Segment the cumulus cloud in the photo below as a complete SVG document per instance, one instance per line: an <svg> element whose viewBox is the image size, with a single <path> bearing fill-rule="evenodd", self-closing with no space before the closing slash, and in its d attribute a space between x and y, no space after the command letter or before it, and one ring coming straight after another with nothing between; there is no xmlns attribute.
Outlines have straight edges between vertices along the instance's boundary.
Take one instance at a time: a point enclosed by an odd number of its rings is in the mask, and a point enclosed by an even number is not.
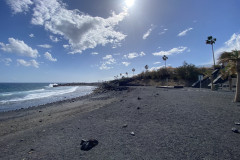
<svg viewBox="0 0 240 160"><path fill-rule="evenodd" d="M56 43L57 42L60 40L56 37L51 35L49 37L51 41Z"/></svg>
<svg viewBox="0 0 240 160"><path fill-rule="evenodd" d="M148 38L155 27L152 23L151 26L148 30L143 36L144 41L146 38L147 40L147 36Z"/></svg>
<svg viewBox="0 0 240 160"><path fill-rule="evenodd" d="M188 32L192 30L193 30L193 28L189 28L183 31L178 34L179 37L185 36L187 33Z"/></svg>
<svg viewBox="0 0 240 160"><path fill-rule="evenodd" d="M18 66L19 65L21 65L27 67L33 66L31 67L39 68L39 63L35 60L26 61L22 59L17 59Z"/></svg>
<svg viewBox="0 0 240 160"><path fill-rule="evenodd" d="M49 31L55 35L59 35L65 38L69 42L69 46L72 54L79 53L87 49L94 48L99 45L105 46L107 44L111 44L116 45L120 44L121 41L125 39L126 35L120 32L116 31L116 27L128 14L125 8L121 13L117 14L113 12L111 16L107 18L95 17L90 16L83 13L78 10L70 10L66 9L66 5L63 3L56 0L35 0L35 6L33 9L33 16L31 22L32 24L44 26L45 30Z"/></svg>
<svg viewBox="0 0 240 160"><path fill-rule="evenodd" d="M100 67L98 68L101 70L108 70L114 67L109 66L116 63L116 61L113 57L112 55L107 55L101 59L103 59L103 61Z"/></svg>
<svg viewBox="0 0 240 160"><path fill-rule="evenodd" d="M8 0L6 1L7 3L11 8L13 12L13 14L24 12L25 13L29 10L29 6L33 4L34 3L30 0Z"/></svg>
<svg viewBox="0 0 240 160"><path fill-rule="evenodd" d="M57 59L52 57L52 56L49 52L45 52L44 56L47 60L55 62L57 61Z"/></svg>
<svg viewBox="0 0 240 160"><path fill-rule="evenodd" d="M48 44L45 44L41 45L37 45L40 47L48 49L53 47L52 46Z"/></svg>
<svg viewBox="0 0 240 160"><path fill-rule="evenodd" d="M165 67L164 64L163 66L153 67L150 68L149 71L156 71L160 69L161 68Z"/></svg>
<svg viewBox="0 0 240 160"><path fill-rule="evenodd" d="M124 55L124 58L127 59L133 59L139 57L141 57L147 55L143 52L139 53L134 52L132 53L131 53Z"/></svg>
<svg viewBox="0 0 240 160"><path fill-rule="evenodd" d="M100 53L94 52L90 53L93 55L98 55Z"/></svg>
<svg viewBox="0 0 240 160"><path fill-rule="evenodd" d="M33 35L32 33L28 36L32 38L35 37L34 34Z"/></svg>
<svg viewBox="0 0 240 160"><path fill-rule="evenodd" d="M7 66L9 66L12 61L12 59L10 58L3 58L5 59L0 59L0 62L2 62Z"/></svg>
<svg viewBox="0 0 240 160"><path fill-rule="evenodd" d="M130 62L122 62L122 64L126 66L126 67L130 65Z"/></svg>
<svg viewBox="0 0 240 160"><path fill-rule="evenodd" d="M160 64L162 62L155 62L152 64L157 65L155 64Z"/></svg>
<svg viewBox="0 0 240 160"><path fill-rule="evenodd" d="M26 44L22 41L17 39L12 38L8 38L9 44L5 44L1 42L0 43L1 50L6 51L4 52L14 53L21 56L25 56L29 57L36 58L39 56L38 51L35 49L33 49Z"/></svg>
<svg viewBox="0 0 240 160"><path fill-rule="evenodd" d="M154 56L160 56L167 55L165 56L169 55L181 53L185 51L186 49L187 51L187 47L184 47L183 46L176 48L172 48L171 50L167 51L163 51L152 53Z"/></svg>
<svg viewBox="0 0 240 160"><path fill-rule="evenodd" d="M218 57L221 53L226 51L229 52L233 50L240 50L240 34L234 33L230 38L230 39L226 41L222 47L216 50L216 56Z"/></svg>

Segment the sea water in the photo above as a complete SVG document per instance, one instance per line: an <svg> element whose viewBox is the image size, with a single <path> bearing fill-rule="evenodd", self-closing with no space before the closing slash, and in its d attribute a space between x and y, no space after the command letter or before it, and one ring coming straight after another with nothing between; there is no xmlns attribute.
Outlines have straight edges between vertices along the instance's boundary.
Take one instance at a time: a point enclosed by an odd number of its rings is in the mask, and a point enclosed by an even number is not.
<svg viewBox="0 0 240 160"><path fill-rule="evenodd" d="M54 84L48 83L0 83L0 112L5 111L14 110L23 108L27 108L32 106L36 106L49 103L78 97L86 95L92 93L93 91L96 87L94 86L69 86L53 87Z"/></svg>

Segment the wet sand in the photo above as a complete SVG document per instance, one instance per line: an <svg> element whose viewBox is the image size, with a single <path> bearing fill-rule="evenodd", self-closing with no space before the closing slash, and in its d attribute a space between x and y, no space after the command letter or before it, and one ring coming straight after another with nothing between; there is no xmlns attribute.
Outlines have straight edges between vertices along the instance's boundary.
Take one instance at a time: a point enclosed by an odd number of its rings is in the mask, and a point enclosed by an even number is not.
<svg viewBox="0 0 240 160"><path fill-rule="evenodd" d="M167 89L152 87L131 87L127 90L121 91L111 91L104 93L100 93L70 100L22 110L0 113L0 159L94 159L102 160L115 159L119 160L126 159L239 159L240 155L240 135L231 131L233 127L240 128L233 123L240 121L240 103L232 103L234 92L214 92L204 89L200 91L196 89L189 88L177 89ZM88 139L93 137L99 141L98 145L88 151L82 151L80 145L81 139ZM134 131L134 135L130 133Z"/></svg>

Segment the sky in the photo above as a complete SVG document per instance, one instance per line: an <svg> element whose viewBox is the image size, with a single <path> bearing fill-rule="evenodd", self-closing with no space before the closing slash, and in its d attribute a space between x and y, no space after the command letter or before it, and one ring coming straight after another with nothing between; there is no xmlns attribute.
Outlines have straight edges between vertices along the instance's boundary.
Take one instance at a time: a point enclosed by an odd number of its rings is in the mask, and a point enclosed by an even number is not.
<svg viewBox="0 0 240 160"><path fill-rule="evenodd" d="M208 36L212 36L217 39L214 48L216 59L222 52L240 49L240 23L239 18L240 12L239 8L240 4L240 0L0 0L0 17L1 21L0 30L0 82L94 82L112 80L116 75L133 76L132 68L136 69L134 74L140 73L145 70L143 66L148 65L150 70L155 70L164 66L163 55L168 56L167 66L176 67L181 66L184 61L199 66L209 66L213 64L213 58L211 46L204 43Z"/></svg>

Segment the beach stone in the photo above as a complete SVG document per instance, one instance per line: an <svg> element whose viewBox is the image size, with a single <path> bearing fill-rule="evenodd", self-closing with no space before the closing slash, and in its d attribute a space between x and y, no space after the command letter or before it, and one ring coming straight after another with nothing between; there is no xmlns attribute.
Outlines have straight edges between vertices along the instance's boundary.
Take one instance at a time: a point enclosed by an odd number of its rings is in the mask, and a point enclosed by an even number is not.
<svg viewBox="0 0 240 160"><path fill-rule="evenodd" d="M38 112L43 112L41 110Z"/></svg>
<svg viewBox="0 0 240 160"><path fill-rule="evenodd" d="M137 107L137 110L141 109L139 108L141 107Z"/></svg>
<svg viewBox="0 0 240 160"><path fill-rule="evenodd" d="M27 153L30 154L32 153L36 150L33 149L29 149L31 150Z"/></svg>
<svg viewBox="0 0 240 160"><path fill-rule="evenodd" d="M239 130L236 128L232 128L232 131L235 133L239 133Z"/></svg>
<svg viewBox="0 0 240 160"><path fill-rule="evenodd" d="M43 120L39 120L40 124L42 121Z"/></svg>
<svg viewBox="0 0 240 160"><path fill-rule="evenodd" d="M98 141L95 139L89 139L88 141L83 139L82 139L80 144L81 146L81 150L86 151L88 151L97 145L98 145Z"/></svg>
<svg viewBox="0 0 240 160"><path fill-rule="evenodd" d="M136 99L141 100L141 98L139 97Z"/></svg>
<svg viewBox="0 0 240 160"><path fill-rule="evenodd" d="M129 133L133 136L135 136L135 133L133 132Z"/></svg>
<svg viewBox="0 0 240 160"><path fill-rule="evenodd" d="M121 127L125 128L129 125L125 124Z"/></svg>
<svg viewBox="0 0 240 160"><path fill-rule="evenodd" d="M240 122L235 122L235 125L240 125Z"/></svg>

